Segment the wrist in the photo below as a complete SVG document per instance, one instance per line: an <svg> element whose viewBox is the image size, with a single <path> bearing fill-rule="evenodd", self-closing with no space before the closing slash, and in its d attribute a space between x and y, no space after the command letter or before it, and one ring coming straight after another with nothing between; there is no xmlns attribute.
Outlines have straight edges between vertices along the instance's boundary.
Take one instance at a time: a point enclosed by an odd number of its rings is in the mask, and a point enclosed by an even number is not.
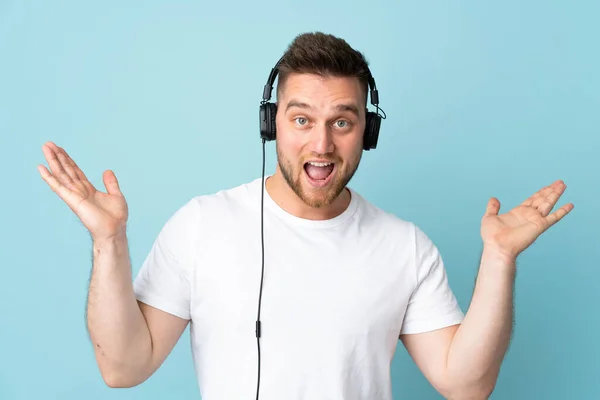
<svg viewBox="0 0 600 400"><path fill-rule="evenodd" d="M94 247L100 248L117 246L122 244L126 244L127 240L125 228L116 233L108 236L104 235L92 236Z"/></svg>
<svg viewBox="0 0 600 400"><path fill-rule="evenodd" d="M492 268L496 270L509 272L514 273L516 266L516 255L510 254L495 246L490 244L485 244L483 250L481 258L481 268Z"/></svg>
<svg viewBox="0 0 600 400"><path fill-rule="evenodd" d="M518 255L512 252L504 250L503 248L493 243L484 242L483 247L483 256L491 260L495 260L503 263L510 264L515 263Z"/></svg>
<svg viewBox="0 0 600 400"><path fill-rule="evenodd" d="M92 250L94 262L94 268L98 268L100 266L99 270L112 271L116 267L121 271L123 265L129 262L129 248L127 239L124 231L110 236L97 236L93 237L93 243Z"/></svg>

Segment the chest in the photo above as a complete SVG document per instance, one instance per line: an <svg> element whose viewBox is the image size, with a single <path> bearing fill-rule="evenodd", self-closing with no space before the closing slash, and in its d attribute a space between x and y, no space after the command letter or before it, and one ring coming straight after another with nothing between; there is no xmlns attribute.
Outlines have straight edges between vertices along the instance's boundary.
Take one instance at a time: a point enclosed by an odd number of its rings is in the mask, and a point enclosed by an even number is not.
<svg viewBox="0 0 600 400"><path fill-rule="evenodd" d="M261 285L262 255L260 236L233 234L213 242L199 253L193 274L192 318L203 335L226 335L232 332L253 336L260 300L263 336L326 335L334 339L356 335L375 335L399 332L414 280L414 271L402 260L406 257L398 247L376 238L374 243L354 243L352 238L342 238L321 233L270 235L265 243L264 254L264 275L262 279L262 297L259 298Z"/></svg>

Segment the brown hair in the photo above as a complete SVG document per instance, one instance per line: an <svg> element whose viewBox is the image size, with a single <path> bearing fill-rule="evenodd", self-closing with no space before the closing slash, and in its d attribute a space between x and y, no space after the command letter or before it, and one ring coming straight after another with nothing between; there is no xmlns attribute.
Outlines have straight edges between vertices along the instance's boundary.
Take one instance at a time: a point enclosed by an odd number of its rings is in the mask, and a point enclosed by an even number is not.
<svg viewBox="0 0 600 400"><path fill-rule="evenodd" d="M277 90L278 95L284 86L287 78L291 73L309 73L324 76L347 77L355 77L359 79L364 89L365 101L368 91L368 78L369 72L368 63L362 53L354 49L343 39L320 32L298 34L288 47L280 63Z"/></svg>

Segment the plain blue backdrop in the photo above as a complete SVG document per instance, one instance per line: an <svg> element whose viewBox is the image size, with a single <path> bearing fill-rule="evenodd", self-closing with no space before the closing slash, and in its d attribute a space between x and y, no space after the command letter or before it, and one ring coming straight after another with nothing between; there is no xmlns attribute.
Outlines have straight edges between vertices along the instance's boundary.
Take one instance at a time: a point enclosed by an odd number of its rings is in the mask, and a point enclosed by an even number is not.
<svg viewBox="0 0 600 400"><path fill-rule="evenodd" d="M107 389L96 366L84 322L84 308L91 263L91 241L81 223L41 179L35 167L44 161L40 146L50 139L68 150L96 186L104 190L100 176L105 169L114 169L130 206L129 236L134 274L166 219L191 197L242 184L261 175L261 146L258 130L258 104L269 70L296 34L317 29L340 36L367 55L379 88L382 107L387 112L377 150L366 153L352 186L375 204L417 224L434 240L443 254L451 284L464 310L469 306L480 252L479 223L490 195L500 198L503 213L555 179L563 179L569 186L560 204L574 202L574 211L544 235L520 257L516 294L516 328L493 399L600 399L600 269L599 198L600 51L598 47L600 3L591 1L567 2L349 1L158 1L102 2L1 0L0 5L0 244L0 399L199 399L186 332L162 368L144 384L132 389ZM392 368L395 399L439 399L400 344ZM268 144L268 172L275 170L274 145Z"/></svg>

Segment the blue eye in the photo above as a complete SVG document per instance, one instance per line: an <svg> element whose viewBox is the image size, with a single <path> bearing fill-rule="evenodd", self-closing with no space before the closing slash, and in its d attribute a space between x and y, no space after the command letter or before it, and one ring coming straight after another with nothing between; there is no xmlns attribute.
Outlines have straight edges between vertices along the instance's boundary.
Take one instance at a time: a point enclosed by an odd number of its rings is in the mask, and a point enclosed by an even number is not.
<svg viewBox="0 0 600 400"><path fill-rule="evenodd" d="M344 120L340 120L336 121L337 126L341 128L347 127L348 126L348 122ZM342 125L339 124L342 123Z"/></svg>
<svg viewBox="0 0 600 400"><path fill-rule="evenodd" d="M297 117L299 118L295 118L296 123L300 125L305 125L307 123L307 119L302 117Z"/></svg>

